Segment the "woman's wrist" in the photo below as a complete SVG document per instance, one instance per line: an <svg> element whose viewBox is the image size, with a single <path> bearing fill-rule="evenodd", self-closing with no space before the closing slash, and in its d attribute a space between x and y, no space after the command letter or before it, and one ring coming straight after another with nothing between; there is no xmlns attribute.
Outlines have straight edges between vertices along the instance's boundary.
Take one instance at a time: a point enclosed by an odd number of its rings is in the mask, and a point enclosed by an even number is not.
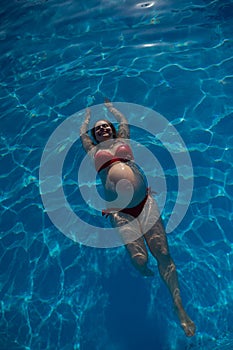
<svg viewBox="0 0 233 350"><path fill-rule="evenodd" d="M89 124L91 115L90 109L88 107L86 110L86 114L85 121L83 121L87 124Z"/></svg>

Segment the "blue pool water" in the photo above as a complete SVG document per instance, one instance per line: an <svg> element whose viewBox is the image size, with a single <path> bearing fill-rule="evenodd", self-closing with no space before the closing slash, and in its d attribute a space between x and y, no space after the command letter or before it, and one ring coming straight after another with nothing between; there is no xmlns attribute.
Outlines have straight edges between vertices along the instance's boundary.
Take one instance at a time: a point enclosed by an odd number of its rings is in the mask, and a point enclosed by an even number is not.
<svg viewBox="0 0 233 350"><path fill-rule="evenodd" d="M233 98L233 1L199 0L159 0L145 4L134 0L92 0L88 1L56 0L2 0L0 11L0 65L1 205L0 274L0 350L122 350L155 349L159 350L218 349L233 349L233 235L232 228L233 170ZM93 248L74 242L61 233L50 221L42 203L39 188L39 168L43 150L50 136L61 123L76 112L103 102L105 95L114 101L138 104L154 110L163 115L174 126L182 137L189 151L193 166L194 180L193 196L186 215L180 224L168 237L171 253L176 262L184 304L197 327L197 334L191 339L186 338L175 315L169 294L158 275L156 263L150 255L150 267L156 272L154 278L143 278L134 270L123 247L107 249ZM163 165L170 194L178 190L169 162ZM175 199L169 195L163 213L165 222ZM84 155L78 140L72 153L82 159ZM101 218L82 210L87 221ZM66 161L66 170L74 165L71 152ZM142 143L143 136L136 129L134 137ZM75 188L73 181L71 190L67 189L67 195L71 197ZM155 147L154 151L159 160L159 149ZM153 150L153 138L148 146Z"/></svg>

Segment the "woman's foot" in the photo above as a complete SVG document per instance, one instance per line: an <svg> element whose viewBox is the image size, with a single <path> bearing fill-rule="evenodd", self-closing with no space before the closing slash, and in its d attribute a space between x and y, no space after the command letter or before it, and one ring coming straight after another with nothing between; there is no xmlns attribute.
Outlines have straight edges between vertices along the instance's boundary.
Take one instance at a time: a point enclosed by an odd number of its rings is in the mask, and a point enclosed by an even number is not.
<svg viewBox="0 0 233 350"><path fill-rule="evenodd" d="M183 322L181 322L181 325L186 335L186 336L190 337L194 336L196 328L196 327L193 321L189 318L187 318L187 320Z"/></svg>
<svg viewBox="0 0 233 350"><path fill-rule="evenodd" d="M194 336L196 329L196 327L194 323L189 317L185 311L182 306L178 308L177 309L178 317L179 317L181 325L186 335L187 336L189 337Z"/></svg>

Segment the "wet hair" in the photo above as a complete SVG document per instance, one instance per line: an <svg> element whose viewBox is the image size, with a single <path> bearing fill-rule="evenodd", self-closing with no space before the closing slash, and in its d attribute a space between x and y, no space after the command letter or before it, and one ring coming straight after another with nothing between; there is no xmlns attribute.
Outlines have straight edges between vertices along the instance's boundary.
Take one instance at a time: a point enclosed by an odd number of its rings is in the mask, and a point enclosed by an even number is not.
<svg viewBox="0 0 233 350"><path fill-rule="evenodd" d="M106 123L110 126L112 130L113 138L116 138L117 136L117 132L115 127L110 121L103 119L100 120ZM97 141L95 133L95 125L91 130L91 134L94 140L98 143L100 142L98 141Z"/></svg>

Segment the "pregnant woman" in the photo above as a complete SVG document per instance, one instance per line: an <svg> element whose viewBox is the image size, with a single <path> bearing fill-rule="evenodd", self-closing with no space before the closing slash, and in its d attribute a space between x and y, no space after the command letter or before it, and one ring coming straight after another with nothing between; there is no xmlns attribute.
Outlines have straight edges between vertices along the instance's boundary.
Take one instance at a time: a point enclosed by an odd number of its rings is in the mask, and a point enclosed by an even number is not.
<svg viewBox="0 0 233 350"><path fill-rule="evenodd" d="M91 137L88 133L90 118L90 109L86 109L86 117L80 131L81 139L83 147L94 160L95 166L104 187L105 197L106 201L111 202L111 208L107 208L103 213L110 217L112 226L118 228L119 233L122 237L133 264L140 272L143 276L150 276L154 274L147 266L148 258L147 245L150 251L157 261L160 274L170 292L182 327L187 336L193 336L195 333L195 325L183 308L177 274L175 265L170 255L166 234L163 225L156 203L148 189L146 179L143 173L134 161L133 153L128 142L130 137L129 128L127 120L113 105L109 100L105 100L105 105L115 118L119 124L118 130L107 120L101 120L97 121L91 131Z"/></svg>

